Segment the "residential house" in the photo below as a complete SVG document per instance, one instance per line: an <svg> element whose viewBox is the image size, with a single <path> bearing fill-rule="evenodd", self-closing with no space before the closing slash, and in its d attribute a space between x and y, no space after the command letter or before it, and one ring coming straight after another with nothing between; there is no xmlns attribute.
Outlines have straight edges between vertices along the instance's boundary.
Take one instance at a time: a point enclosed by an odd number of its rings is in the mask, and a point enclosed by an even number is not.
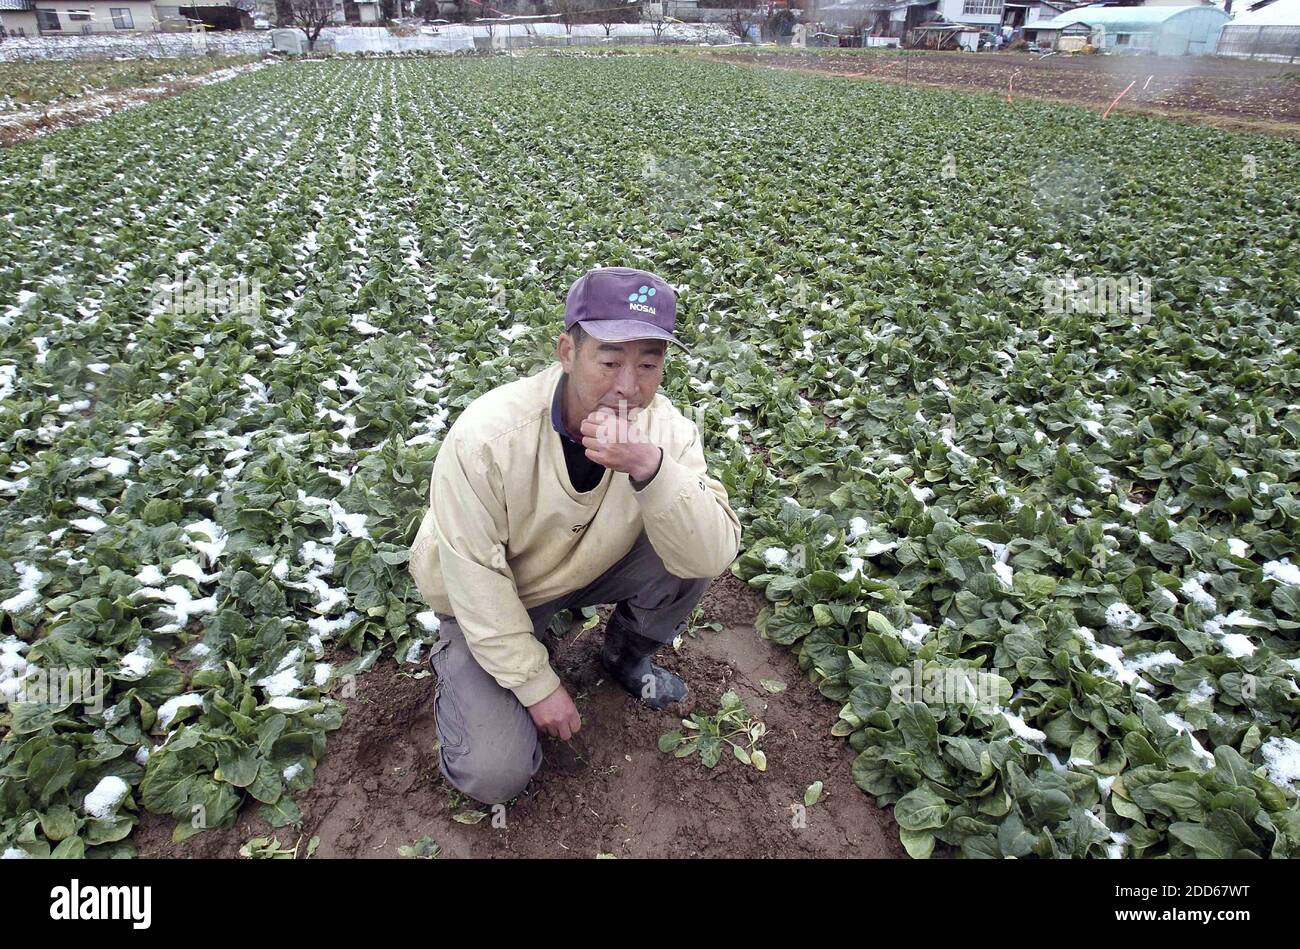
<svg viewBox="0 0 1300 949"><path fill-rule="evenodd" d="M867 37L905 37L923 25L959 24L970 27L974 33L1003 31L1009 34L1022 29L1040 19L1049 19L1082 4L1081 0L958 0L842 0L820 9L818 15L828 24L856 29L860 25Z"/></svg>
<svg viewBox="0 0 1300 949"><path fill-rule="evenodd" d="M0 0L0 35L23 36L37 36L37 22L33 0Z"/></svg>
<svg viewBox="0 0 1300 949"><path fill-rule="evenodd" d="M0 19L7 34L32 36L43 35L66 35L149 31L157 28L157 19L152 2L148 0L0 0Z"/></svg>

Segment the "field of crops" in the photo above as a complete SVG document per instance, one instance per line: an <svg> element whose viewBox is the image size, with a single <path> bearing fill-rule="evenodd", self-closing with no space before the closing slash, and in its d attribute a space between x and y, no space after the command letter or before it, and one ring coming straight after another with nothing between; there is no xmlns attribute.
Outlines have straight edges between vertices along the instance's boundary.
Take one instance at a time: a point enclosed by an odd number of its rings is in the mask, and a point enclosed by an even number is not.
<svg viewBox="0 0 1300 949"><path fill-rule="evenodd" d="M255 61L256 56L219 56L172 59L134 59L103 61L53 61L0 63L0 114L36 105L50 104L78 98L94 92L129 88L185 78Z"/></svg>
<svg viewBox="0 0 1300 949"><path fill-rule="evenodd" d="M0 847L7 855L127 855L141 808L176 818L176 840L231 823L244 805L287 827L341 716L340 688L377 661L416 660L437 632L405 569L441 434L472 397L548 361L568 284L587 267L619 263L658 271L679 287L693 356L671 359L666 391L680 405L698 406L711 460L747 530L735 572L770 601L755 626L792 650L838 714L859 788L893 808L908 853L995 856L1300 856L1300 396L1300 145L1290 142L984 97L629 56L441 62L409 60L280 65L0 152L0 691L9 699L53 669L97 669L107 693L98 712L75 701L13 702L0 716ZM1099 278L1150 283L1145 311L1048 306L1043 288Z"/></svg>

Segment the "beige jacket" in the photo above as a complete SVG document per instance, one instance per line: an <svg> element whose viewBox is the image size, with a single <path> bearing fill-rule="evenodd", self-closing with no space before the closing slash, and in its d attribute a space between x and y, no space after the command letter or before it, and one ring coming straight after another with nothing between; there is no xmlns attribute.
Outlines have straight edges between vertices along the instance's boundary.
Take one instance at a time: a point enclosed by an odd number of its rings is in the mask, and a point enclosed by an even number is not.
<svg viewBox="0 0 1300 949"><path fill-rule="evenodd" d="M607 471L596 489L579 495L570 484L560 438L551 423L551 404L563 371L558 362L537 374L496 388L472 402L451 427L434 462L429 505L411 549L409 569L425 602L435 611L455 616L473 655L482 667L527 707L545 698L560 685L526 610L592 583L630 550L642 529L672 574L685 578L717 577L738 554L741 529L722 484L707 473L698 427L659 393L636 423L652 443L664 448L660 470L642 490L632 488L627 474Z"/></svg>

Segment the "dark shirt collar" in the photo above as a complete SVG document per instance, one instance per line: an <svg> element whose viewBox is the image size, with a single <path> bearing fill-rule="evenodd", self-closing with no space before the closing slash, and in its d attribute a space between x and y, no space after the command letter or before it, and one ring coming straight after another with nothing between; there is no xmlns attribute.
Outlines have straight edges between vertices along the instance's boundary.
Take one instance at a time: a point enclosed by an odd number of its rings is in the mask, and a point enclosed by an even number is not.
<svg viewBox="0 0 1300 949"><path fill-rule="evenodd" d="M551 415L554 430L564 438L576 444L581 444L580 440L576 440L567 430L564 423L564 416L563 407L565 388L567 381L567 374L562 373L556 387L553 398Z"/></svg>

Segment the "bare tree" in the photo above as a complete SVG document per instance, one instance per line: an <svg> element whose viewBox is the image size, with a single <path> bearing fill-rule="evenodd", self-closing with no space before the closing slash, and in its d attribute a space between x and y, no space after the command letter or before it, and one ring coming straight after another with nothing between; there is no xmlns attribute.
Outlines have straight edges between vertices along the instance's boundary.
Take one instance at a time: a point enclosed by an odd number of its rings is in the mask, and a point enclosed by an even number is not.
<svg viewBox="0 0 1300 949"><path fill-rule="evenodd" d="M555 0L555 5L558 10L562 24L564 25L566 34L571 34L574 23L579 7L578 0Z"/></svg>
<svg viewBox="0 0 1300 949"><path fill-rule="evenodd" d="M304 33L308 42L308 50L312 51L321 32L332 20L334 15L334 0L288 0L290 10L292 25Z"/></svg>
<svg viewBox="0 0 1300 949"><path fill-rule="evenodd" d="M663 35L667 28L669 22L661 15L655 15L646 21L650 27L656 44L660 43Z"/></svg>
<svg viewBox="0 0 1300 949"><path fill-rule="evenodd" d="M725 25L729 31L736 35L742 42L748 39L747 28L749 24L751 14L750 10L753 0L734 0L733 5L729 8Z"/></svg>
<svg viewBox="0 0 1300 949"><path fill-rule="evenodd" d="M772 7L764 20L764 31L767 38L779 41L783 38L788 38L793 34L796 21L794 14L787 7Z"/></svg>
<svg viewBox="0 0 1300 949"><path fill-rule="evenodd" d="M639 3L633 2L622 8L609 5L595 11L596 22L604 29L606 39L611 38L613 26L620 23L632 22L639 11Z"/></svg>

